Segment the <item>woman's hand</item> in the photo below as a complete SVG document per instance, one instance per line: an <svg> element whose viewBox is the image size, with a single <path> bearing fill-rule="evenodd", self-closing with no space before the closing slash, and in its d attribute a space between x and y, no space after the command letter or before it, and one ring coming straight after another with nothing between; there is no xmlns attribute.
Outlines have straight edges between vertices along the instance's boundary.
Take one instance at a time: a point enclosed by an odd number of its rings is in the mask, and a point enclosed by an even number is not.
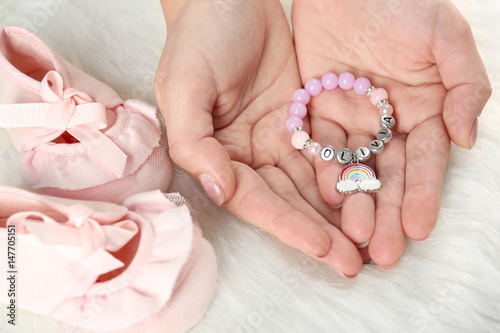
<svg viewBox="0 0 500 333"><path fill-rule="evenodd" d="M450 138L459 146L471 149L477 136L477 119L491 93L489 82L468 24L449 0L373 0L368 2L360 0L294 0L292 17L295 45L302 83L313 77L321 79L321 75L328 71L338 72L351 71L357 76L365 76L377 87L385 88L389 93L389 99L395 110L396 125L393 138L382 153L370 161L382 183L382 188L376 195L360 194L342 196L334 191L341 165L334 162L327 163L316 157L315 164L320 191L325 201L334 206L343 204L341 211L341 230L355 243L363 243L370 240L369 253L377 264L388 267L394 265L405 248L405 235L414 240L424 240L435 225L438 215L444 176L449 158ZM367 145L378 131L380 115L375 107L352 92L333 91L314 97L308 109L313 139L323 145L330 144L337 148L348 147L352 150Z"/></svg>
<svg viewBox="0 0 500 333"><path fill-rule="evenodd" d="M233 1L211 0L174 2L165 0L163 6L167 22L168 36L157 74L155 88L157 100L166 122L170 155L177 164L198 180L215 203L221 205L239 218L260 227L289 245L297 248L349 276L355 276L362 267L361 255L351 241L333 225L339 221L339 214L321 198L314 168L306 158L290 144L290 135L284 127L293 91L301 86L289 26L279 0L250 0Z"/></svg>

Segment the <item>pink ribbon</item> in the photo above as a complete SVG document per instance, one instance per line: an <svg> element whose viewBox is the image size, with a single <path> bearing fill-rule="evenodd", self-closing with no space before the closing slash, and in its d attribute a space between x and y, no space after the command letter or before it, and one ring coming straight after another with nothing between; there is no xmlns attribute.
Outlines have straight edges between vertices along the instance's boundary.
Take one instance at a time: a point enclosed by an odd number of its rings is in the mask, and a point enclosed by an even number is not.
<svg viewBox="0 0 500 333"><path fill-rule="evenodd" d="M19 235L28 234L33 236L40 243L51 246L52 250L59 252L61 256L66 258L71 262L77 263L93 276L98 276L119 268L125 264L109 253L116 252L128 243L139 231L137 224L130 220L124 220L109 224L101 224L93 218L94 210L82 205L69 206L68 220L63 222L57 221L41 212L33 211L21 212L11 215L7 221L7 225L16 225L16 229Z"/></svg>
<svg viewBox="0 0 500 333"><path fill-rule="evenodd" d="M107 127L106 108L103 104L95 102L89 95L74 88L64 89L64 83L60 74L55 71L49 71L41 82L40 95L44 103L28 103L0 105L0 127L7 128L43 128L48 130L44 132L37 132L36 136L38 139L43 138L43 142L36 140L31 141L29 136L25 143L28 149L32 149L40 144L50 142L66 131L91 150L114 172L117 177L122 177L127 158L126 154L104 134L100 130Z"/></svg>

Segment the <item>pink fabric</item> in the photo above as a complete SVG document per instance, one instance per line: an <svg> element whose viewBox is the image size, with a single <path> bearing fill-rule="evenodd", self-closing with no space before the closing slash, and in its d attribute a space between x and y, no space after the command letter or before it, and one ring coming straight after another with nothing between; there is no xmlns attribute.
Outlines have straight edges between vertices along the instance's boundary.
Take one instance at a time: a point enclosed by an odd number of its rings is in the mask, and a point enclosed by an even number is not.
<svg viewBox="0 0 500 333"><path fill-rule="evenodd" d="M206 308L214 289L216 269L215 258L209 244L202 238L198 228L193 223L187 206L177 206L159 191L148 192L132 196L121 205L99 202L85 202L40 196L23 190L7 187L0 187L0 219L7 217L7 224L16 226L17 236L16 247L18 262L18 289L17 306L91 331L119 331L142 326L144 321L149 326L163 322L168 332L181 332L168 327L187 329L199 318ZM122 271L101 282L96 282L97 277L122 267ZM0 225L0 245L6 248L7 238L6 228ZM0 303L8 303L7 293L0 293ZM7 290L6 279L0 279L0 289ZM6 262L0 261L1 270L7 271ZM195 261L201 267L193 267ZM183 312L184 316L175 316Z"/></svg>
<svg viewBox="0 0 500 333"><path fill-rule="evenodd" d="M164 164L166 147L162 145L153 150L153 152L142 166L133 174L101 185L78 190L69 190L53 187L46 187L42 189L43 193L48 195L83 200L90 198L99 201L110 201L120 203L124 201L129 195L129 193L139 193L151 190L151 188L165 188L165 178L169 177L170 170ZM114 196L110 199L110 193ZM146 178L148 181L141 181Z"/></svg>
<svg viewBox="0 0 500 333"><path fill-rule="evenodd" d="M199 320L204 313L211 299L212 295L211 291L216 282L217 271L217 267L213 264L216 260L215 255L211 246L205 239L201 237L195 237L195 245L188 261L181 272L174 288L174 293L169 303L156 314L149 317L144 321L122 330L109 332L107 333L127 333L148 332L175 333L186 332ZM96 333L96 331L86 331L81 333ZM195 230L195 235L200 234L200 230Z"/></svg>
<svg viewBox="0 0 500 333"><path fill-rule="evenodd" d="M58 56L35 34L21 27L4 27L0 35L0 105L0 126L7 127L13 143L21 153L20 171L26 183L44 193L45 189L58 196L57 189L81 198L86 189L101 186L107 200L118 202L115 198L119 192L106 192L110 182L132 177L143 185L141 190L167 189L172 175L170 163L166 154L157 155L157 148L162 144L160 126L154 107L144 102L131 100L125 102L109 87L79 70ZM150 163L163 164L163 172L148 174L139 171ZM54 143L55 139L67 131L80 142L74 143ZM122 195L127 196L137 193L132 186ZM150 159L152 155L157 156L155 160Z"/></svg>
<svg viewBox="0 0 500 333"><path fill-rule="evenodd" d="M49 71L42 80L40 87L40 95L44 103L27 103L0 105L0 126L7 128L19 128L25 127L37 129L37 134L23 139L20 145L23 151L30 151L40 145L48 143L57 138L66 131L91 150L112 170L117 177L122 177L127 158L127 155L99 130L107 127L106 110L104 105L95 102L85 93L72 88L64 89L62 77L55 71ZM46 130L38 133L40 127Z"/></svg>
<svg viewBox="0 0 500 333"><path fill-rule="evenodd" d="M99 103L94 103L88 95L82 92L74 91L64 91L62 85L63 84L61 76L56 71L49 71L42 81L40 92L44 103L36 103L6 104L0 105L0 112L2 116L0 119L0 126L5 128L28 127L43 127L63 130L77 126L81 126L92 129L102 129L107 127L106 110L105 106Z"/></svg>

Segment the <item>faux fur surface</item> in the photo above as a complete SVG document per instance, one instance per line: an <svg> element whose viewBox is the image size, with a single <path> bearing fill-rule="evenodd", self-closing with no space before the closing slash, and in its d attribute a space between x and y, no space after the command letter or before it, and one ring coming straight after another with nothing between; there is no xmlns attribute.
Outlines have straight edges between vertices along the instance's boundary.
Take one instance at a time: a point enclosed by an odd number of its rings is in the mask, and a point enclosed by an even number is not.
<svg viewBox="0 0 500 333"><path fill-rule="evenodd" d="M219 264L219 278L214 298L205 315L193 329L192 333L231 332L244 333L265 332L500 332L500 118L500 2L496 0L455 0L454 2L470 23L495 91L480 118L479 135L476 147L470 151L453 146L444 186L442 207L437 226L428 239L421 242L408 241L407 249L394 269L385 271L368 264L357 277L349 280L341 277L333 270L282 244L261 230L238 220L228 213L210 203L199 185L178 169L171 191L178 191L192 203L205 235L215 248ZM0 5L0 25L21 25L33 30L66 59L116 89L123 98L138 98L154 103L153 79L166 34L159 1L88 0L84 1L58 0L1 0ZM5 307L0 305L0 332L78 332L77 329L61 326L55 321L24 312L19 313L16 329L6 324ZM0 184L25 187L17 172L16 155L5 132L0 129ZM289 17L291 0L282 0ZM4 248L0 252L5 257Z"/></svg>

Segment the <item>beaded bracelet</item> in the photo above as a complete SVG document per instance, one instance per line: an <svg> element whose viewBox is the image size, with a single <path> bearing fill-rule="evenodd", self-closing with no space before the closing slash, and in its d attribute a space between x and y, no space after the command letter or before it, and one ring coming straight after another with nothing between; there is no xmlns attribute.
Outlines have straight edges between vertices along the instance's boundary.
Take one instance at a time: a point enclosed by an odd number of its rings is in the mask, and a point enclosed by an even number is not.
<svg viewBox="0 0 500 333"><path fill-rule="evenodd" d="M289 110L290 116L286 122L286 129L293 134L291 141L293 146L298 149L303 149L313 156L320 156L323 161L331 161L335 158L341 163L347 165L340 173L336 189L339 193L346 194L361 192L370 193L378 192L382 183L377 179L374 171L368 166L359 162L366 162L372 155L376 155L382 152L385 144L389 143L392 137L391 129L395 124L395 120L392 115L394 111L393 107L389 104L387 91L382 88L375 88L367 78L361 77L356 79L352 73L344 72L338 76L334 73L329 72L324 74L321 80L314 78L308 80L303 89L296 90L293 95L293 103ZM369 97L371 103L377 107L381 115L380 125L381 129L377 134L375 140L371 141L367 147L358 147L353 154L348 148L343 148L337 151L330 145L322 146L311 139L308 133L303 130L303 119L307 114L307 106L311 97L319 95L324 90L334 90L337 86L344 90L353 89L357 94Z"/></svg>

